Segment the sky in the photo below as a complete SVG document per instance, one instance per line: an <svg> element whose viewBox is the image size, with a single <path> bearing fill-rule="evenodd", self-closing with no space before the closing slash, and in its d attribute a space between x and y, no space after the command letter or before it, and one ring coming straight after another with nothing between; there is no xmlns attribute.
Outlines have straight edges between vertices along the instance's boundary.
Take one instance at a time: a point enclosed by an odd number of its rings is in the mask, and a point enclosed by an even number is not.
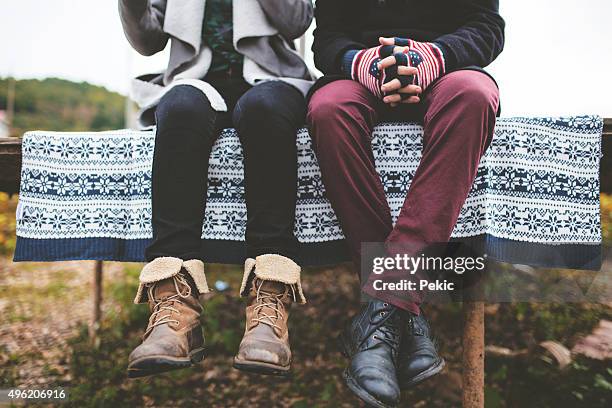
<svg viewBox="0 0 612 408"><path fill-rule="evenodd" d="M500 84L503 116L527 116L594 114L612 118L612 25L608 22L612 13L612 0L501 0L501 13L507 22L505 51L489 68ZM41 78L53 76L78 81L87 81L124 94L129 92L130 78L138 74L161 71L167 61L167 51L152 57L142 57L132 50L125 39L118 16L117 0L0 0L0 76L14 76L18 78ZM307 52L307 60L312 65L312 54Z"/></svg>

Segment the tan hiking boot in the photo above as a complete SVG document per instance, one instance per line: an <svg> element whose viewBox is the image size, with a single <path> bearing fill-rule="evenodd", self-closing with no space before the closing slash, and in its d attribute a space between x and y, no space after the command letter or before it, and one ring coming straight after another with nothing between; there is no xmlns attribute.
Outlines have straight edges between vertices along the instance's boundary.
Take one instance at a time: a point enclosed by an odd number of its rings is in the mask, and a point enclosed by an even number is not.
<svg viewBox="0 0 612 408"><path fill-rule="evenodd" d="M128 377L133 378L147 376L167 371L191 366L204 358L205 351L204 338L199 318L203 308L199 302L199 294L208 292L204 272L203 264L200 260L183 261L177 258L158 258L145 266L140 277L140 286L134 303L148 302L151 313L143 341L129 356Z"/></svg>
<svg viewBox="0 0 612 408"><path fill-rule="evenodd" d="M287 325L291 304L295 301L305 302L302 292L299 278L300 270L299 266L289 259L278 255L262 255L255 260L247 260L241 293L248 296L248 304L246 308L246 317L245 332L237 354L234 359L234 367L241 370L262 374L283 376L289 374L291 363L291 354L288 329Z"/></svg>

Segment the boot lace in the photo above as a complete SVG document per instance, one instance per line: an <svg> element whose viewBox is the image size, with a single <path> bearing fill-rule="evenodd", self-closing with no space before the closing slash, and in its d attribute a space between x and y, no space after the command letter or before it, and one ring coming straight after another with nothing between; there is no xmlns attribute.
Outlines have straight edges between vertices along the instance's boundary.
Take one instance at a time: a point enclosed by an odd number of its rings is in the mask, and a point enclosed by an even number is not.
<svg viewBox="0 0 612 408"><path fill-rule="evenodd" d="M371 332L377 332L373 337L373 338L381 341L388 345L392 350L397 351L400 345L399 341L400 337L400 330L399 325L397 321L399 319L399 315L396 314L396 310L389 311L387 315Z"/></svg>
<svg viewBox="0 0 612 408"><path fill-rule="evenodd" d="M254 323L261 323L267 325L280 331L282 328L277 324L278 320L284 318L284 307L282 300L286 293L278 294L262 290L263 280L256 283L256 306L254 307L255 315L251 320ZM294 285L290 285L292 292L292 297L295 302L296 297ZM272 309L273 314L268 314L268 309Z"/></svg>
<svg viewBox="0 0 612 408"><path fill-rule="evenodd" d="M180 302L184 299L189 297L192 291L191 287L186 279L181 273L173 277L173 281L175 288L176 294L158 299L155 298L154 293L155 283L148 286L148 297L154 304L147 328L145 332L144 337L146 338L155 327L165 324L171 324L178 325L179 321L172 318L174 312L175 313L180 316L180 311L174 307L175 303Z"/></svg>
<svg viewBox="0 0 612 408"><path fill-rule="evenodd" d="M370 328L366 334L362 338L359 344L358 348L362 348L370 336L374 339L382 342L390 347L394 357L395 357L400 346L400 323L401 315L394 309L390 310L386 309L380 312L380 314L384 318L377 322L374 322L370 316ZM385 306L389 306L386 303Z"/></svg>

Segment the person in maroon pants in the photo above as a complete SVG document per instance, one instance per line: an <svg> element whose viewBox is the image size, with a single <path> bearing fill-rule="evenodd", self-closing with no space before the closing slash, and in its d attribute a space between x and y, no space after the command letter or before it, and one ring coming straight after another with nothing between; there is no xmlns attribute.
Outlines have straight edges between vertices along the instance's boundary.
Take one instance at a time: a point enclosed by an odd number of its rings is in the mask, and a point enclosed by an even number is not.
<svg viewBox="0 0 612 408"><path fill-rule="evenodd" d="M495 81L482 69L493 61L503 49L505 24L498 11L498 0L439 0L428 2L400 0L317 0L315 15L317 23L313 48L316 66L325 74L311 91L307 120L327 195L342 227L354 264L360 266L362 242L383 242L389 256L397 255L407 247L417 251L434 244L448 242L465 200L473 183L479 163L491 140L499 107L499 92ZM341 343L350 362L344 374L348 387L359 397L372 406L391 407L398 405L401 389L409 388L441 371L445 362L438 354L432 341L429 326L420 310L419 295L403 296L395 292L376 291L366 278L361 286L370 299L344 330ZM423 148L421 160L398 218L394 226L381 180L376 170L371 142L372 130L377 123L388 120L417 121L423 124Z"/></svg>

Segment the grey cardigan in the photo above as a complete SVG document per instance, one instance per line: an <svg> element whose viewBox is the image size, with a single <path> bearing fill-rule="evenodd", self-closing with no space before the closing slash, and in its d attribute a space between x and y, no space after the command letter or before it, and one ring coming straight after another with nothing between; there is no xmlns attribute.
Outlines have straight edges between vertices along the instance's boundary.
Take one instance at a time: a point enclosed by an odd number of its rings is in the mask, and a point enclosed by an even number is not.
<svg viewBox="0 0 612 408"><path fill-rule="evenodd" d="M184 84L192 85L205 93L216 111L226 111L227 107L221 95L209 84L201 80L206 74L211 64L212 52L202 40L202 29L206 0L119 0L119 12L126 37L135 50L144 55L150 56L164 49L170 40L170 58L165 72L138 77L133 80L131 96L141 108L140 121L144 126L153 124L153 111L162 96L173 86ZM244 80L253 85L265 80L281 80L294 86L306 94L312 84L313 77L299 54L290 46L290 42L303 34L310 25L313 17L312 0L233 0L233 40L235 49L244 56L243 69Z"/></svg>

